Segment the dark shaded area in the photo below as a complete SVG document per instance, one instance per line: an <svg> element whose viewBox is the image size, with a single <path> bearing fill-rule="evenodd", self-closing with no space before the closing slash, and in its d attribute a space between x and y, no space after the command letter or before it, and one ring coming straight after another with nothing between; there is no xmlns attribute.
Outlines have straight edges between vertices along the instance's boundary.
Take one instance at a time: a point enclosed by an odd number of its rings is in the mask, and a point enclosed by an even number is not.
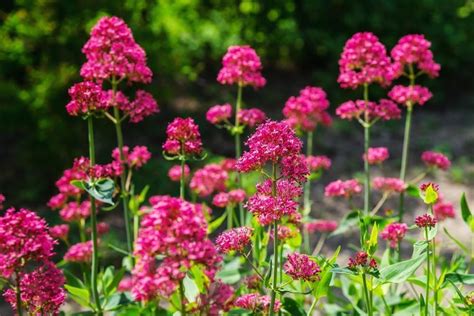
<svg viewBox="0 0 474 316"><path fill-rule="evenodd" d="M261 55L268 84L261 91L245 90L244 99L247 104L265 109L273 118L279 118L285 100L307 84L322 86L328 93L333 109L341 101L359 96L358 92L344 91L337 86L338 58L345 41L356 31L373 31L390 50L401 36L410 33L422 33L432 42L435 58L442 66L440 79L423 81L436 95L424 109L441 112L456 107L462 109L472 107L474 101L469 98L474 81L471 74L474 67L474 17L465 7L466 1L409 0L393 1L341 1L284 0L264 1L171 1L167 3L143 0L129 1L99 1L20 0L3 2L0 6L0 68L0 162L3 168L0 178L0 191L6 195L10 204L38 207L46 203L54 189L54 182L65 168L69 167L74 157L87 154L86 124L81 119L69 117L63 107L68 101L67 88L80 80L79 69L84 60L81 49L88 37L89 28L104 14L121 16L132 29L136 39L145 49L155 78L151 85L143 87L156 96L162 112L140 124L125 126L126 145L147 144L155 158L138 177L139 184L150 183L153 191L167 192L175 188L163 179L169 165L161 157L161 147L167 122L177 115L192 116L200 123L205 145L218 155L233 155L233 149L228 137L203 120L207 108L216 103L233 102L236 91L231 87L222 87L215 80L222 56L230 44L251 44ZM113 126L103 119L97 126L98 162L107 162L115 145ZM345 131L348 124L336 124L335 128ZM375 96L384 96L385 90L374 90Z"/></svg>

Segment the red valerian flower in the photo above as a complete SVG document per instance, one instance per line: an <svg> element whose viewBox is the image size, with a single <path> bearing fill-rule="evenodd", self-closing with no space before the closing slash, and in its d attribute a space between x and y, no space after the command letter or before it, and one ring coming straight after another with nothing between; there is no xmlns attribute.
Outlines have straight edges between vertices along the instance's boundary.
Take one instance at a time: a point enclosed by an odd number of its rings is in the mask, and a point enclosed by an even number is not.
<svg viewBox="0 0 474 316"><path fill-rule="evenodd" d="M106 110L108 107L107 96L100 86L93 82L81 82L74 85L68 90L71 100L66 106L66 109L70 116L86 115L94 112Z"/></svg>
<svg viewBox="0 0 474 316"><path fill-rule="evenodd" d="M226 182L228 179L228 172L223 169L220 165L216 164L208 164L202 168L197 170L192 177L190 183L190 189L201 197L205 197L210 195L214 192L218 192L225 191L226 187Z"/></svg>
<svg viewBox="0 0 474 316"><path fill-rule="evenodd" d="M330 168L332 163L330 159L326 156L320 155L322 156L307 156L306 158L306 162L310 172L317 172L321 170L326 170Z"/></svg>
<svg viewBox="0 0 474 316"><path fill-rule="evenodd" d="M181 166L179 165L175 165L171 167L168 172L168 176L171 180L175 182L179 182L181 178ZM189 166L185 164L184 167L184 175L185 179L188 179L190 175L190 170Z"/></svg>
<svg viewBox="0 0 474 316"><path fill-rule="evenodd" d="M236 251L240 252L244 250L247 245L251 242L251 237L253 233L253 229L248 227L239 227L224 232L216 238L216 242L218 251L222 253L227 253L231 251Z"/></svg>
<svg viewBox="0 0 474 316"><path fill-rule="evenodd" d="M231 118L232 114L232 107L231 105L226 103L227 104L220 105L216 105L212 107L208 110L206 114L206 118L211 124L218 125L228 121Z"/></svg>
<svg viewBox="0 0 474 316"><path fill-rule="evenodd" d="M252 108L248 109L241 109L238 113L238 118L241 125L247 126L251 128L255 127L260 124L264 122L267 118L265 113L261 110L256 108Z"/></svg>
<svg viewBox="0 0 474 316"><path fill-rule="evenodd" d="M342 104L336 109L336 113L340 118L350 120L355 119L365 119L365 113L367 113L368 119L370 121L377 119L390 120L395 119L399 119L401 116L401 111L396 104L392 101L385 99L381 99L378 104L374 102L370 101L360 100L352 101L348 101Z"/></svg>
<svg viewBox="0 0 474 316"><path fill-rule="evenodd" d="M64 256L64 260L68 262L88 263L91 261L92 257L93 248L92 241L88 241L86 242L78 243L73 245L69 248Z"/></svg>
<svg viewBox="0 0 474 316"><path fill-rule="evenodd" d="M399 104L406 106L412 106L416 104L423 105L430 99L431 99L432 95L428 88L417 85L409 86L395 85L388 94L391 99Z"/></svg>
<svg viewBox="0 0 474 316"><path fill-rule="evenodd" d="M328 233L332 232L336 230L338 226L338 222L331 220L315 220L317 221L313 221L306 224L306 229L307 229L309 233L319 232L324 233Z"/></svg>
<svg viewBox="0 0 474 316"><path fill-rule="evenodd" d="M403 223L399 223L395 222L388 225L385 228L381 233L381 237L385 240L391 241L390 242L390 246L391 248L395 248L397 247L399 242L404 238L408 228L407 224Z"/></svg>
<svg viewBox="0 0 474 316"><path fill-rule="evenodd" d="M395 192L399 193L404 192L407 186L404 182L398 178L397 178L375 177L372 182L374 189L381 191L390 193L391 192Z"/></svg>
<svg viewBox="0 0 474 316"><path fill-rule="evenodd" d="M435 226L437 222L436 218L432 216L429 214L422 214L424 215L417 216L415 219L415 224L420 228L434 227Z"/></svg>
<svg viewBox="0 0 474 316"><path fill-rule="evenodd" d="M385 147L370 147L372 148L368 148L368 153L363 155L363 159L369 161L367 162L371 165L379 164L383 162L389 158L389 152L387 148Z"/></svg>
<svg viewBox="0 0 474 316"><path fill-rule="evenodd" d="M185 155L199 155L202 151L202 144L198 126L197 126L192 118L178 118L173 119L173 122L169 123L166 131L167 135L167 139L163 146L163 150L168 154L173 155L187 154Z"/></svg>
<svg viewBox="0 0 474 316"><path fill-rule="evenodd" d="M425 164L429 167L437 168L442 170L446 170L450 168L451 164L449 158L441 153L432 151L426 151L422 153L421 158Z"/></svg>
<svg viewBox="0 0 474 316"><path fill-rule="evenodd" d="M287 260L283 267L285 273L291 277L295 280L304 280L312 282L317 280L319 272L321 271L317 263L310 259L307 255L297 253L293 253L288 255Z"/></svg>
<svg viewBox="0 0 474 316"><path fill-rule="evenodd" d="M249 294L244 294L236 299L234 305L238 307L256 312L264 312L268 314L271 302L271 298L268 296L255 293L251 293ZM273 308L274 312L278 312L281 307L281 302L276 298Z"/></svg>
<svg viewBox="0 0 474 316"><path fill-rule="evenodd" d="M355 179L348 180L337 180L330 183L325 187L325 197L342 197L349 198L356 194L362 193L362 187L359 182Z"/></svg>

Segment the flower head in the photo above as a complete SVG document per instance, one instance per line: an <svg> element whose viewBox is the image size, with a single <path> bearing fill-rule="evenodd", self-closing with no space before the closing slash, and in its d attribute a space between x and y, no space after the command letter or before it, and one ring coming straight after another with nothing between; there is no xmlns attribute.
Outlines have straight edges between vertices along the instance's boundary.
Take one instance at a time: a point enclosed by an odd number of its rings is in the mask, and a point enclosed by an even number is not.
<svg viewBox="0 0 474 316"><path fill-rule="evenodd" d="M252 128L262 123L267 119L266 115L262 110L255 108L252 108L248 109L242 109L237 113L240 124Z"/></svg>
<svg viewBox="0 0 474 316"><path fill-rule="evenodd" d="M218 251L222 253L227 253L231 251L235 251L242 252L246 246L251 242L251 238L253 233L253 229L248 227L239 227L226 231L217 237L216 242Z"/></svg>
<svg viewBox="0 0 474 316"><path fill-rule="evenodd" d="M327 99L326 94L322 88L309 86L301 90L299 96L295 97L290 97L286 103L283 112L284 115L287 119L288 124L294 128L307 132L312 131L316 128L317 124L329 125L331 121L330 117L326 111L329 106L329 102Z"/></svg>
<svg viewBox="0 0 474 316"><path fill-rule="evenodd" d="M145 52L135 41L131 31L123 20L117 17L102 17L91 30L90 38L83 47L82 52L86 55L87 61L82 67L80 72L82 77L100 82L104 80L117 80L126 78L129 82L137 82L150 83L153 74L146 64L146 56Z"/></svg>
<svg viewBox="0 0 474 316"><path fill-rule="evenodd" d="M163 146L163 150L168 154L173 155L185 154L190 155L199 155L202 150L202 144L198 126L197 126L192 118L186 118L186 119L177 117L174 121L169 124L166 131L167 135L167 139Z"/></svg>
<svg viewBox="0 0 474 316"><path fill-rule="evenodd" d="M201 197L205 197L210 195L214 192L218 192L225 191L226 187L226 182L228 179L228 172L223 169L220 165L216 164L209 164L196 171L191 179L190 183L190 187L192 191L196 193Z"/></svg>
<svg viewBox="0 0 474 316"><path fill-rule="evenodd" d="M88 263L91 261L92 257L92 250L93 250L92 246L92 241L88 241L86 242L78 243L73 245L69 248L64 256L64 260L70 262Z"/></svg>
<svg viewBox="0 0 474 316"><path fill-rule="evenodd" d="M435 62L433 58L433 54L430 49L431 43L425 39L424 35L416 34L404 35L392 50L391 55L395 63L394 67L396 70L396 78L402 75L407 65L415 65L422 71L431 77L436 77L439 75L440 65Z"/></svg>
<svg viewBox="0 0 474 316"><path fill-rule="evenodd" d="M330 159L326 156L320 155L322 156L307 156L306 158L306 162L310 172L315 173L313 172L318 172L321 170L326 170L330 168L332 164Z"/></svg>
<svg viewBox="0 0 474 316"><path fill-rule="evenodd" d="M21 275L20 288L21 300L26 311L32 315L40 315L38 311L41 311L41 315L56 315L59 313L59 309L64 302L66 297L66 293L64 289L65 279L63 273L51 261L45 261L44 264L37 268L32 272ZM16 292L9 288L4 294L5 299L9 302L13 309L16 309Z"/></svg>
<svg viewBox="0 0 474 316"><path fill-rule="evenodd" d="M262 65L260 59L254 49L249 46L245 45L243 46L230 46L227 51L222 60L222 67L217 77L217 81L222 84L232 85L237 84L243 86L251 85L255 88L262 88L266 83L266 79L261 75Z"/></svg>
<svg viewBox="0 0 474 316"><path fill-rule="evenodd" d="M287 240L295 237L298 235L298 231L288 226L284 225L278 225L277 236L278 234L278 240L281 242L283 242ZM275 230L271 229L269 235L270 239L272 239L273 241L274 235L274 231Z"/></svg>
<svg viewBox="0 0 474 316"><path fill-rule="evenodd" d="M68 224L62 224L51 227L50 226L49 233L51 236L51 237L64 240L67 240L69 229L70 228Z"/></svg>
<svg viewBox="0 0 474 316"><path fill-rule="evenodd" d="M350 120L355 119L361 119L365 117L366 112L370 122L375 119L381 119L385 120L398 119L401 117L401 111L395 103L389 100L381 99L378 104L374 102L370 101L359 100L353 101L348 101L342 104L336 109L336 113L340 118Z"/></svg>
<svg viewBox="0 0 474 316"><path fill-rule="evenodd" d="M291 277L295 280L316 281L318 277L319 272L321 271L317 263L310 259L307 255L297 253L293 253L288 255L287 260L283 267L285 273Z"/></svg>
<svg viewBox="0 0 474 316"><path fill-rule="evenodd" d="M345 45L339 61L339 73L338 82L342 88L350 88L354 89L362 85L367 84L377 83L383 86L389 85L393 77L393 73L389 57L384 46L373 33L367 32L355 33L345 44Z"/></svg>
<svg viewBox="0 0 474 316"><path fill-rule="evenodd" d="M423 105L430 99L431 99L432 95L428 88L419 85L409 86L395 85L388 94L388 95L392 100L399 104L407 106L412 106L416 104Z"/></svg>
<svg viewBox="0 0 474 316"><path fill-rule="evenodd" d="M432 216L429 214L422 214L424 215L417 216L415 219L415 224L420 228L434 227L435 226L437 222L436 218Z"/></svg>
<svg viewBox="0 0 474 316"><path fill-rule="evenodd" d="M234 303L235 306L255 312L263 312L268 313L270 307L271 301L270 297L262 295L255 293L251 293L249 294L244 294L236 299ZM273 308L274 311L277 312L281 309L281 302L276 298Z"/></svg>
<svg viewBox="0 0 474 316"><path fill-rule="evenodd" d="M367 160L370 165L379 164L383 162L389 158L389 152L387 148L385 147L371 147L373 148L368 148L368 150L367 154L364 154L363 157L364 160Z"/></svg>
<svg viewBox="0 0 474 316"><path fill-rule="evenodd" d="M365 252L363 251L359 251L354 258L349 258L348 267L348 268L352 270L356 270L359 268L361 268L375 270L377 269L377 264L374 258L369 258L369 255Z"/></svg>
<svg viewBox="0 0 474 316"><path fill-rule="evenodd" d="M432 151L426 151L422 153L421 158L425 164L429 167L436 168L443 170L446 170L450 168L451 164L449 158L441 153Z"/></svg>
<svg viewBox="0 0 474 316"><path fill-rule="evenodd" d="M377 177L373 179L373 185L374 189L381 191L390 193L391 192L395 192L400 193L404 191L405 191L407 185L402 180L398 178L393 178Z"/></svg>
<svg viewBox="0 0 474 316"><path fill-rule="evenodd" d="M216 105L212 107L207 111L206 115L206 119L212 124L218 125L223 123L227 121L231 118L232 114L232 106L229 104L226 104L222 105Z"/></svg>
<svg viewBox="0 0 474 316"><path fill-rule="evenodd" d="M437 221L442 221L448 218L454 218L456 217L456 213L453 204L449 202L442 199L439 199L433 206L433 212Z"/></svg>
<svg viewBox="0 0 474 316"><path fill-rule="evenodd" d="M63 221L70 222L76 222L89 217L91 209L90 205L90 201L85 200L87 201L79 202L70 202L65 205L59 212L60 216Z"/></svg>
<svg viewBox="0 0 474 316"><path fill-rule="evenodd" d="M325 197L336 197L340 196L342 197L349 198L354 195L362 192L362 187L360 183L355 179L348 180L337 180L330 183L325 187Z"/></svg>
<svg viewBox="0 0 474 316"><path fill-rule="evenodd" d="M391 248L395 248L397 247L399 242L404 238L408 228L407 224L403 223L399 223L395 222L397 223L392 223L386 226L384 229L381 233L381 237L385 240L391 241L390 242L390 246Z"/></svg>
<svg viewBox="0 0 474 316"><path fill-rule="evenodd" d="M181 178L181 166L179 165L175 165L171 167L168 172L168 176L171 180L175 182L179 182ZM185 164L184 167L184 178L187 179L189 178L190 174L190 170L189 166Z"/></svg>
<svg viewBox="0 0 474 316"><path fill-rule="evenodd" d="M201 311L205 311L211 316L217 316L222 314L222 313L230 310L233 304L234 298L234 291L233 287L220 281L216 281L210 285L208 289L206 294L201 294L198 300L198 304Z"/></svg>
<svg viewBox="0 0 474 316"><path fill-rule="evenodd" d="M151 154L146 146L135 146L131 153L128 146L123 146L122 150L124 157L123 163L127 165L131 168L139 168L146 164L149 159L151 158ZM119 148L115 148L112 153L112 157L116 162L121 163L120 151Z"/></svg>
<svg viewBox="0 0 474 316"><path fill-rule="evenodd" d="M106 110L108 107L107 96L100 86L93 82L85 81L86 82L81 82L74 85L68 90L71 100L66 106L66 109L70 116L86 115L93 112Z"/></svg>
<svg viewBox="0 0 474 316"><path fill-rule="evenodd" d="M26 209L21 209L18 211L10 207L0 219L0 277L9 278L14 271L20 269L27 263L31 261L40 262L47 260L53 255L53 248L56 242L49 234L47 225L44 219L41 219L36 213Z"/></svg>
<svg viewBox="0 0 474 316"><path fill-rule="evenodd" d="M336 230L338 226L338 222L331 220L315 220L317 221L313 221L306 224L306 229L307 229L309 233L319 232L324 233L330 233Z"/></svg>
<svg viewBox="0 0 474 316"><path fill-rule="evenodd" d="M120 109L126 112L130 117L130 122L137 123L141 121L146 117L150 116L156 113L159 113L159 108L157 103L153 96L149 93L139 89L136 93L135 99L126 106L125 106Z"/></svg>

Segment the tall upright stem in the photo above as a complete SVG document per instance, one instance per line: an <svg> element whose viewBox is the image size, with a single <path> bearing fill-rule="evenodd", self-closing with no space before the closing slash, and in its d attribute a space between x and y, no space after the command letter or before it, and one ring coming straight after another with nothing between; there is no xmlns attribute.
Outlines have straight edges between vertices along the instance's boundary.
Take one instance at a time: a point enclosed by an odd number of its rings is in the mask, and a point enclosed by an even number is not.
<svg viewBox="0 0 474 316"><path fill-rule="evenodd" d="M427 244L427 265L426 284L425 303L425 316L428 316L429 306L429 299L430 279L430 273L431 275L430 268L430 242L428 238L428 228L425 228L425 237Z"/></svg>
<svg viewBox="0 0 474 316"><path fill-rule="evenodd" d="M117 143L119 151L120 160L124 169L120 176L121 195L123 207L123 215L125 226L128 253L133 253L133 236L131 226L130 214L129 209L129 194L128 189L126 186L126 173L125 171L128 166L125 162L125 157L123 149L124 145L120 114L117 106L114 106L113 109L115 121L114 123L116 132ZM114 79L112 82L113 98L115 98L116 91L117 87L117 84Z"/></svg>
<svg viewBox="0 0 474 316"><path fill-rule="evenodd" d="M239 83L238 87L235 116L235 159L238 160L241 155L241 142L240 135L241 133L239 129L240 125L239 118L239 113L241 109L242 93L242 85ZM243 226L245 225L245 215L242 203L239 203L239 215L240 225ZM239 188L242 189L242 179L241 174L237 171L237 183Z"/></svg>
<svg viewBox="0 0 474 316"><path fill-rule="evenodd" d="M18 272L17 271L15 275L17 287L16 288L16 306L17 312L19 316L22 316L22 310L21 291L21 285L20 287L21 281L20 276Z"/></svg>
<svg viewBox="0 0 474 316"><path fill-rule="evenodd" d="M362 275L364 291L365 299L366 303L366 307L368 316L372 316L373 315L372 310L372 306L369 294L369 290L367 284L366 275L364 271L362 274Z"/></svg>
<svg viewBox="0 0 474 316"><path fill-rule="evenodd" d="M311 199L310 201L311 193L311 181L312 180L308 179L304 186L304 200L303 202L304 216L308 216L311 212ZM303 230L303 244L305 253L310 253L310 248L309 233L307 229L306 225L304 225ZM306 156L311 156L313 152L313 132L311 131L307 133Z"/></svg>
<svg viewBox="0 0 474 316"><path fill-rule="evenodd" d="M365 216L369 214L370 200L370 167L368 159L364 159L364 171L365 175L364 186L364 214ZM368 151L370 144L370 128L369 115L368 111L365 111L364 137L364 151L366 158L368 155ZM368 90L368 85L365 83L363 96L366 103L366 105L369 101Z"/></svg>
<svg viewBox="0 0 474 316"><path fill-rule="evenodd" d="M412 118L413 106L409 101L406 105L407 107L407 112L405 122L404 136L402 153L402 157L400 173L400 179L405 182L406 175L406 171L408 159L408 155L410 140L411 122ZM403 222L404 210L404 199L405 195L402 191L400 195L399 210L399 222ZM414 87L415 81L415 76L413 67L410 63L409 68L409 72L410 88Z"/></svg>
<svg viewBox="0 0 474 316"><path fill-rule="evenodd" d="M93 248L92 262L91 269L91 285L93 297L97 310L98 315L102 315L102 311L100 301L97 284L98 271L99 265L98 243L97 241L98 237L97 230L97 217L96 202L94 197L90 194L91 214L91 237ZM93 119L92 115L87 118L88 122L88 130L89 152L90 165L92 168L95 164L95 143L94 138Z"/></svg>
<svg viewBox="0 0 474 316"><path fill-rule="evenodd" d="M181 316L186 316L186 307L184 299L185 301L184 288L183 282L184 281L180 280L179 285L179 292L180 300Z"/></svg>
<svg viewBox="0 0 474 316"><path fill-rule="evenodd" d="M269 309L270 313L270 316L274 316L274 306L276 298L276 292L278 272L278 233L278 222L276 219L273 224L273 231L274 235L273 238L273 249L274 253L273 266L273 278L271 296L271 301ZM276 197L276 166L273 162L272 169L272 196Z"/></svg>
<svg viewBox="0 0 474 316"><path fill-rule="evenodd" d="M180 197L183 201L185 198L185 161L184 154L182 154L180 158L181 162L181 166L180 185Z"/></svg>

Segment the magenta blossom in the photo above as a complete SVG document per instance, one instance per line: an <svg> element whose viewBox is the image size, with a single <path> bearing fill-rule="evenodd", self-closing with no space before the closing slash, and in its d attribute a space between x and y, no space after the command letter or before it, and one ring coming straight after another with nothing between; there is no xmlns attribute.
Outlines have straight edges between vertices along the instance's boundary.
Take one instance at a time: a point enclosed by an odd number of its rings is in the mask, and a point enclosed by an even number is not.
<svg viewBox="0 0 474 316"><path fill-rule="evenodd" d="M81 82L74 85L68 90L71 100L66 106L66 109L70 116L87 115L96 112L108 109L107 96L104 92L100 86L95 83L85 81L87 82Z"/></svg>
<svg viewBox="0 0 474 316"><path fill-rule="evenodd" d="M315 220L317 221L313 221L306 224L306 229L307 229L309 233L319 232L324 233L330 233L336 230L338 226L338 222L331 220Z"/></svg>
<svg viewBox="0 0 474 316"><path fill-rule="evenodd" d="M391 55L395 62L394 66L396 78L400 76L405 72L408 65L416 65L418 69L425 73L431 77L438 77L441 66L435 62L433 58L433 54L430 49L431 43L425 39L423 35L416 34L404 35L392 50Z"/></svg>
<svg viewBox="0 0 474 316"><path fill-rule="evenodd" d="M362 187L359 182L355 179L348 180L337 180L330 183L325 187L325 197L342 197L349 198L356 194L362 193Z"/></svg>
<svg viewBox="0 0 474 316"><path fill-rule="evenodd" d="M68 262L88 263L91 261L92 257L93 248L92 241L88 241L86 242L78 243L73 245L69 248L64 256L64 260Z"/></svg>
<svg viewBox="0 0 474 316"><path fill-rule="evenodd" d="M227 122L231 118L232 114L232 106L229 104L225 104L223 105L216 105L212 107L207 111L206 115L206 119L212 124L218 125Z"/></svg>
<svg viewBox="0 0 474 316"><path fill-rule="evenodd" d="M313 282L317 280L319 272L321 271L317 263L310 259L307 255L297 253L293 253L288 255L287 260L283 267L285 273L295 280L303 280Z"/></svg>
<svg viewBox="0 0 474 316"><path fill-rule="evenodd" d="M179 165L175 165L171 167L168 172L168 177L172 180L170 181L179 182L181 178L181 166ZM189 166L185 164L184 167L184 178L187 179L189 178L190 174L190 170Z"/></svg>
<svg viewBox="0 0 474 316"><path fill-rule="evenodd" d="M131 168L139 168L143 166L151 158L151 154L146 146L135 146L131 152L128 146L123 146L122 150L124 157L124 164ZM121 161L119 148L115 148L112 153L112 158L116 161L120 163Z"/></svg>
<svg viewBox="0 0 474 316"><path fill-rule="evenodd" d="M353 101L348 101L342 104L336 109L336 113L340 118L350 120L355 119L359 119L364 120L367 112L367 119L370 121L377 119L387 120L398 119L401 117L401 111L395 103L389 100L385 99L381 99L378 104L374 102L370 101L359 100Z"/></svg>
<svg viewBox="0 0 474 316"><path fill-rule="evenodd" d="M245 248L251 241L251 238L253 233L253 229L248 227L239 227L224 232L216 238L216 242L218 251L222 253L227 253L231 251L235 251L242 252Z"/></svg>
<svg viewBox="0 0 474 316"><path fill-rule="evenodd" d="M300 130L307 132L313 131L318 124L329 125L331 122L330 116L326 111L329 105L325 91L321 88L308 86L301 90L299 96L295 97L290 97L286 103L283 112L284 115L287 119L288 124L294 128Z"/></svg>
<svg viewBox="0 0 474 316"><path fill-rule="evenodd" d="M249 294L244 294L236 299L234 305L241 308L253 311L254 312L258 312L262 311L268 313L270 307L271 301L271 297L262 295L255 293L251 293ZM273 308L274 311L277 312L281 309L281 302L276 298Z"/></svg>
<svg viewBox="0 0 474 316"><path fill-rule="evenodd" d="M85 200L87 201L79 202L70 202L66 204L65 205L60 211L59 213L62 220L66 222L76 222L89 217L90 215L90 201Z"/></svg>
<svg viewBox="0 0 474 316"><path fill-rule="evenodd" d="M146 56L145 52L135 41L131 31L124 21L117 17L102 17L91 30L90 38L83 47L82 52L86 55L87 61L82 67L80 72L81 76L89 80L95 80L100 83L104 80L119 80L126 79L131 82L140 82L147 83L151 82L152 73L146 64Z"/></svg>
<svg viewBox="0 0 474 316"><path fill-rule="evenodd" d="M358 267L365 268L373 269L377 269L377 264L374 258L369 259L369 255L365 252L363 251L359 251L354 258L349 258L348 267L348 268L352 270L356 270Z"/></svg>
<svg viewBox="0 0 474 316"><path fill-rule="evenodd" d="M247 126L251 128L255 127L260 124L264 122L267 118L265 113L261 110L256 108L252 108L248 109L241 109L238 113L238 118L241 125Z"/></svg>
<svg viewBox="0 0 474 316"><path fill-rule="evenodd" d="M363 155L363 159L369 161L367 162L371 165L379 164L383 162L389 158L389 152L387 148L385 147L371 147L373 148L368 148L368 153Z"/></svg>
<svg viewBox="0 0 474 316"><path fill-rule="evenodd" d="M388 240L390 243L390 247L393 248L397 248L397 247L400 242L404 238L408 228L407 224L403 223L392 223L388 225L387 225L381 233L381 237L385 240Z"/></svg>
<svg viewBox="0 0 474 316"><path fill-rule="evenodd" d="M224 314L221 312L226 312L230 310L233 306L234 296L234 291L233 287L219 280L212 283L207 290L207 294L201 294L198 299L199 310L201 315L218 316Z"/></svg>
<svg viewBox="0 0 474 316"><path fill-rule="evenodd" d="M431 99L432 95L428 88L417 85L409 86L395 85L388 94L388 95L392 100L399 104L407 106L412 106L416 104L423 105L430 99Z"/></svg>
<svg viewBox="0 0 474 316"><path fill-rule="evenodd" d="M429 214L422 214L424 215L417 216L415 219L415 224L420 228L435 227L436 223L437 223L437 219Z"/></svg>
<svg viewBox="0 0 474 316"><path fill-rule="evenodd" d="M350 88L354 89L362 85L367 84L377 83L383 86L388 86L391 82L394 76L391 65L390 59L387 55L386 48L373 33L367 32L355 33L345 44L345 45L339 61L339 72L338 82L342 88Z"/></svg>
<svg viewBox="0 0 474 316"><path fill-rule="evenodd" d="M433 206L433 212L435 216L435 217L438 221L442 221L449 218L454 218L456 217L456 213L453 204L440 198Z"/></svg>
<svg viewBox="0 0 474 316"><path fill-rule="evenodd" d="M331 166L331 160L326 156L320 155L322 156L307 156L306 158L306 162L310 172L318 172L322 170L328 170Z"/></svg>
<svg viewBox="0 0 474 316"><path fill-rule="evenodd" d="M51 235L51 237L64 240L67 240L69 231L70 228L68 224L62 224L51 227L49 230L49 234Z"/></svg>
<svg viewBox="0 0 474 316"><path fill-rule="evenodd" d="M163 150L170 155L199 155L202 151L202 144L198 126L197 126L192 118L178 118L173 119L173 122L169 123L166 131L167 135L167 139L163 146Z"/></svg>
<svg viewBox="0 0 474 316"><path fill-rule="evenodd" d="M205 197L210 195L215 192L225 191L226 187L226 182L228 179L228 172L223 169L220 165L216 164L208 164L202 168L197 170L192 177L190 183L190 189L201 197Z"/></svg>
<svg viewBox="0 0 474 316"><path fill-rule="evenodd" d="M372 182L374 189L384 192L389 193L395 192L398 193L405 191L407 185L403 181L398 178L397 178L375 177Z"/></svg>
<svg viewBox="0 0 474 316"><path fill-rule="evenodd" d="M266 83L266 79L261 75L262 65L260 59L254 49L246 45L244 46L230 46L227 51L222 60L222 67L217 77L217 81L222 84L230 85L237 84L241 86L245 86L249 85L255 88L262 88Z"/></svg>
<svg viewBox="0 0 474 316"><path fill-rule="evenodd" d="M450 168L451 164L449 158L441 153L432 151L426 151L422 153L421 158L425 164L429 167L436 168L443 170L446 170Z"/></svg>

